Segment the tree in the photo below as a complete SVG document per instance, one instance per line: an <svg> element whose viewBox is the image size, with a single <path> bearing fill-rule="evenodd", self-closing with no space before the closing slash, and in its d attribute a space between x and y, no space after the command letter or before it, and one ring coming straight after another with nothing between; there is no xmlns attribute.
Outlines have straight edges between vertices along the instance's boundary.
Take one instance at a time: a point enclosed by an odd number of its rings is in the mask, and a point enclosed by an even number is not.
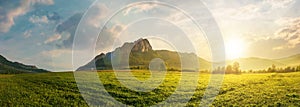
<svg viewBox="0 0 300 107"><path fill-rule="evenodd" d="M240 66L238 62L234 62L232 68L235 74L236 73L240 73L241 71L240 70Z"/></svg>
<svg viewBox="0 0 300 107"><path fill-rule="evenodd" d="M290 66L289 66L285 68L284 71L285 72L291 72L292 70Z"/></svg>
<svg viewBox="0 0 300 107"><path fill-rule="evenodd" d="M296 69L296 71L300 71L300 66L297 66Z"/></svg>
<svg viewBox="0 0 300 107"><path fill-rule="evenodd" d="M272 72L272 68L270 66L267 70L267 72Z"/></svg>
<svg viewBox="0 0 300 107"><path fill-rule="evenodd" d="M227 65L225 72L226 73L233 73L232 66L231 65Z"/></svg>
<svg viewBox="0 0 300 107"><path fill-rule="evenodd" d="M267 72L276 72L277 70L276 69L276 65L272 64L272 66L268 68Z"/></svg>
<svg viewBox="0 0 300 107"><path fill-rule="evenodd" d="M275 72L276 71L276 67L273 63L272 65L272 72Z"/></svg>

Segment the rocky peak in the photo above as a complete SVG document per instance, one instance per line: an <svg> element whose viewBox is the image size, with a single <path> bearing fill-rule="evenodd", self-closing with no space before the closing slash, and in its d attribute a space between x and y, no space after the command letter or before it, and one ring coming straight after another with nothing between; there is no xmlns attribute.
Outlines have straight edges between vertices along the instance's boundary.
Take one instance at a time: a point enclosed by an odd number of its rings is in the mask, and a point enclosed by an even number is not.
<svg viewBox="0 0 300 107"><path fill-rule="evenodd" d="M144 39L142 38L134 42L134 45L132 49L131 50L131 51L144 52L152 51L152 47L147 39Z"/></svg>
<svg viewBox="0 0 300 107"><path fill-rule="evenodd" d="M145 52L152 51L152 47L147 39L144 39L142 38L134 42L128 43L128 42L123 44L122 47L116 48L115 52L118 52L116 53L120 52L124 53L125 51L125 53L136 52Z"/></svg>
<svg viewBox="0 0 300 107"><path fill-rule="evenodd" d="M100 59L105 57L105 55L106 54L102 53L101 54L96 56L95 59L96 60Z"/></svg>

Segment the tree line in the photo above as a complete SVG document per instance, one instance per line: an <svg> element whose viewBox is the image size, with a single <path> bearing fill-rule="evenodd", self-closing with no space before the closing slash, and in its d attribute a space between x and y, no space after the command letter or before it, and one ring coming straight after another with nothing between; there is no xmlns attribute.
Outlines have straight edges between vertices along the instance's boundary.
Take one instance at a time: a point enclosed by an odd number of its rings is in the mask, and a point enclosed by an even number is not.
<svg viewBox="0 0 300 107"><path fill-rule="evenodd" d="M250 73L280 73L295 72L300 71L300 65L293 67L289 66L285 67L276 67L276 65L272 64L269 68L260 70L246 70L242 71L240 68L240 64L237 62L232 63L234 64L230 64L225 67L217 67L216 69L212 70L212 73L218 73L233 74ZM208 70L204 71L201 72L208 72Z"/></svg>
<svg viewBox="0 0 300 107"><path fill-rule="evenodd" d="M276 73L276 72L280 73L295 72L300 71L300 65L292 67L291 66L283 67L276 67L276 65L272 64L269 68L262 70L249 70L244 72L255 73Z"/></svg>
<svg viewBox="0 0 300 107"><path fill-rule="evenodd" d="M242 73L242 72L240 68L240 64L238 62L234 62L232 65L230 64L225 67L219 67L213 70L212 73L219 73L234 74L238 74Z"/></svg>

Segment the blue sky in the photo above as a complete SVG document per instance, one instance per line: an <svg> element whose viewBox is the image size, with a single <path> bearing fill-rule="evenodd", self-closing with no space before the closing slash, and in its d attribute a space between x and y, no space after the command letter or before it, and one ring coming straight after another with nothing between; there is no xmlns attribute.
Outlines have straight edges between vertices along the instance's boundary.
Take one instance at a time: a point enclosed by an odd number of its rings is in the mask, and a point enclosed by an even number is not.
<svg viewBox="0 0 300 107"><path fill-rule="evenodd" d="M73 69L72 62L72 48L74 36L77 26L81 20L81 29L85 36L79 37L81 41L86 42L78 45L76 52L82 53L82 56L88 55L81 64L86 63L94 55L89 55L86 50L95 50L94 54L111 51L125 42L133 41L143 37L149 38L152 44L155 49L161 49L178 50L186 52L194 52L205 59L210 60L209 46L204 36L193 29L193 25L179 12L163 6L155 4L134 5L122 10L126 5L137 1L131 0L100 0L98 1L92 0L3 0L0 3L0 54L11 60L33 65L50 70L69 70ZM202 0L214 17L223 35L228 58L250 57L279 58L300 53L300 11L300 1L294 0ZM159 1L179 7L186 7L189 12L198 12L194 9L200 4L198 0L181 1L177 0ZM166 42L156 39L154 39L159 37L164 38ZM99 40L92 38L100 34ZM201 19L202 16L195 17L195 19ZM109 17L113 14L116 14L114 17ZM89 46L92 48L83 48ZM101 28L103 28L102 32L100 33ZM153 18L154 16L159 18ZM109 18L110 20L106 23Z"/></svg>

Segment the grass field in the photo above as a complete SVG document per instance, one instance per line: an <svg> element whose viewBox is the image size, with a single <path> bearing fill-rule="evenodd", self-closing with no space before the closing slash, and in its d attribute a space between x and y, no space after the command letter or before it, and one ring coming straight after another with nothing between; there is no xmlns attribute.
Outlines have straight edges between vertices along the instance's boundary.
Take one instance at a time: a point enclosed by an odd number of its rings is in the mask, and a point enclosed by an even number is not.
<svg viewBox="0 0 300 107"><path fill-rule="evenodd" d="M212 104L212 106L250 106L254 105L259 106L267 105L272 106L300 106L300 72L296 72L292 73L277 73L255 74L244 74L238 75L230 74L226 74L221 88L218 95ZM6 75L0 75L0 106L49 106L53 105L66 106L88 106L77 87L73 72L67 73L44 73L28 74ZM128 105L137 106L148 106L157 104L159 102L164 101L169 97L174 94L181 77L182 76L180 72L168 72L165 77L164 81L155 89L149 92L137 92L124 87L116 78L114 72L98 72L99 77L108 93L118 101ZM211 76L210 74L200 74L198 84L195 91L188 89L191 87L184 87L184 91L175 94L178 96L171 100L175 102L168 102L168 104L185 105L186 102L182 100L189 95L193 95L189 102L186 104L189 106L194 106L199 105ZM92 100L98 104L109 106L115 102L104 101L103 99L112 99L100 94L99 100L94 93L89 94L86 94L88 98L95 98ZM146 72L132 72L135 77L142 81L149 79L152 73L144 71ZM89 92L102 93L103 90L99 90L88 87L86 88L91 91ZM182 81L186 84L192 84L188 81Z"/></svg>

